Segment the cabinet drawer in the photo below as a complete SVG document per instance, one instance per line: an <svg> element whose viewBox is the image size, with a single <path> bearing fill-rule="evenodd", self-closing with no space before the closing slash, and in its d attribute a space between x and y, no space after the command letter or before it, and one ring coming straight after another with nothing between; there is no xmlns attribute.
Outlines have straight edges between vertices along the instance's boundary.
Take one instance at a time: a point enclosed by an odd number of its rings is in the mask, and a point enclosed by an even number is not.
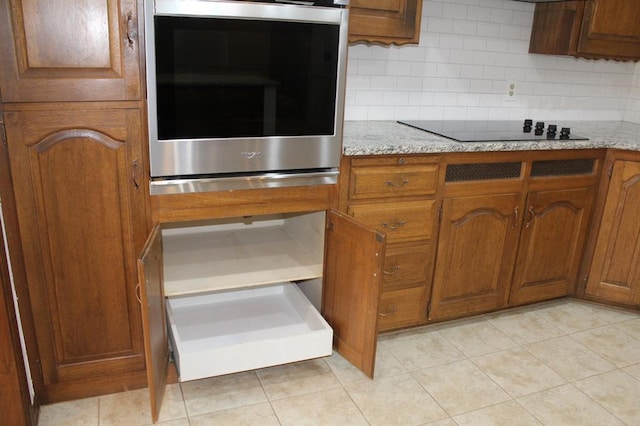
<svg viewBox="0 0 640 426"><path fill-rule="evenodd" d="M421 286L430 281L430 275L432 271L433 261L429 245L421 245L417 246L404 246L387 248L384 267L383 287L383 291L389 291L412 287Z"/></svg>
<svg viewBox="0 0 640 426"><path fill-rule="evenodd" d="M433 231L433 222L436 203L432 200L417 201L380 204L372 204L349 206L347 213L362 223L387 234L387 243L391 243L424 240L431 240Z"/></svg>
<svg viewBox="0 0 640 426"><path fill-rule="evenodd" d="M370 198L404 196L423 195L435 194L437 185L438 165L430 164L419 164L417 165L404 165L373 167L353 167L351 170L349 190L349 198L353 200Z"/></svg>
<svg viewBox="0 0 640 426"><path fill-rule="evenodd" d="M170 337L180 381L186 381L331 355L332 350L332 329L306 298L295 284L283 283L273 286L183 297L169 298L167 304Z"/></svg>
<svg viewBox="0 0 640 426"><path fill-rule="evenodd" d="M381 297L379 312L378 329L382 331L400 327L418 324L425 319L426 304L424 298L424 287L418 287L416 288L406 289L389 292L384 292Z"/></svg>

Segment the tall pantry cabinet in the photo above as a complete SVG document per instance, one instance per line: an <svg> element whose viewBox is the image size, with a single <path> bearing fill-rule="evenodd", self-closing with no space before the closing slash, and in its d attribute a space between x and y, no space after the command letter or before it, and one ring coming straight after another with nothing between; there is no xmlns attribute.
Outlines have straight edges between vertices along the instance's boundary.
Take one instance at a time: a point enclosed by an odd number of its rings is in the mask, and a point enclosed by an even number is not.
<svg viewBox="0 0 640 426"><path fill-rule="evenodd" d="M44 403L146 386L146 381L140 309L136 296L136 255L142 249L148 229L146 172L141 91L138 6L134 0L3 0L0 4L0 89L19 228L26 266L29 301L32 308L35 342L26 342L30 358L37 358L38 370L31 373L42 377L36 392Z"/></svg>

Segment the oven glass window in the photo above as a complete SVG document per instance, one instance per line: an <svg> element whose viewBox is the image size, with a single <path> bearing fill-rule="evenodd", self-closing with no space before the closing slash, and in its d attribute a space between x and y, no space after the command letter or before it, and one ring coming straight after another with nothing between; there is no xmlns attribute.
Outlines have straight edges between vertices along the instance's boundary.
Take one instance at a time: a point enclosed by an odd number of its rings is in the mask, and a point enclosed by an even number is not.
<svg viewBox="0 0 640 426"><path fill-rule="evenodd" d="M339 30L337 25L271 21L157 16L155 20L156 46L156 82L158 133L158 139L257 137L270 136L330 135L334 133Z"/></svg>

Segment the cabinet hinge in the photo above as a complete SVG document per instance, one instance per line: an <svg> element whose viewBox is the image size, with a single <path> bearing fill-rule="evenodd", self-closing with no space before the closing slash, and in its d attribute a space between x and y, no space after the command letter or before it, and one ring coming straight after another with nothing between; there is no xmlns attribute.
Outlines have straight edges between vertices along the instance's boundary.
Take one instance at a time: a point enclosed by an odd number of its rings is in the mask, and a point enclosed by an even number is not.
<svg viewBox="0 0 640 426"><path fill-rule="evenodd" d="M426 311L427 317L427 319L429 319L432 305L432 301L430 299L427 305L427 309Z"/></svg>
<svg viewBox="0 0 640 426"><path fill-rule="evenodd" d="M5 127L4 122L0 121L0 139L3 145L6 146L7 144L7 140L6 131Z"/></svg>
<svg viewBox="0 0 640 426"><path fill-rule="evenodd" d="M442 203L441 201L441 203L438 210L438 223L440 223L442 219L443 210Z"/></svg>
<svg viewBox="0 0 640 426"><path fill-rule="evenodd" d="M609 167L608 171L607 172L608 179L611 180L613 172L614 167L612 163Z"/></svg>

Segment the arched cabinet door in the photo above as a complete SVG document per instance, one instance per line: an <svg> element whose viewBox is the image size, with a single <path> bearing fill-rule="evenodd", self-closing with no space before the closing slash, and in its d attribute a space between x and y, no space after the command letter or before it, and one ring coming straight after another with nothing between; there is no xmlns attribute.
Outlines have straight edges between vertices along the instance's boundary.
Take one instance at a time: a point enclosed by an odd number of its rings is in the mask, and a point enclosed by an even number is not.
<svg viewBox="0 0 640 426"><path fill-rule="evenodd" d="M510 303L515 304L544 300L567 295L573 290L577 282L578 271L582 257L584 243L587 233L594 191L590 188L569 189L532 192L528 196L517 262L510 297Z"/></svg>
<svg viewBox="0 0 640 426"><path fill-rule="evenodd" d="M640 169L640 161L615 161L603 212L586 289L587 295L610 301L636 305L640 304L640 244Z"/></svg>
<svg viewBox="0 0 640 426"><path fill-rule="evenodd" d="M139 305L136 299L136 257L143 244L147 228L142 166L140 111L136 109L60 110L50 111L35 109L6 112L6 128L20 228L45 388L44 402L124 389L134 386L127 374L139 373L139 385L144 383L144 365Z"/></svg>
<svg viewBox="0 0 640 426"><path fill-rule="evenodd" d="M509 287L509 281L517 252L518 237L520 232L522 195L518 193L507 194L449 198L443 201L442 214L429 319L446 318L487 311L505 305Z"/></svg>
<svg viewBox="0 0 640 426"><path fill-rule="evenodd" d="M0 85L4 102L33 102L131 100L140 99L139 55L137 5L135 0L9 0L0 2Z"/></svg>

